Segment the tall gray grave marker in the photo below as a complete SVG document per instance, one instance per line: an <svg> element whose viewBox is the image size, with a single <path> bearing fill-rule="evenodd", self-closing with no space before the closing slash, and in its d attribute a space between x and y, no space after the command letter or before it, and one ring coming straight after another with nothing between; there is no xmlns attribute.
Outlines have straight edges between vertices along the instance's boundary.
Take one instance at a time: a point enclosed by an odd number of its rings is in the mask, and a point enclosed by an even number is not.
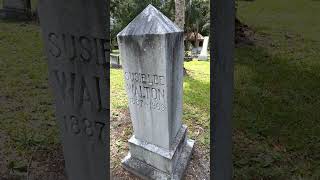
<svg viewBox="0 0 320 180"><path fill-rule="evenodd" d="M108 153L109 141L107 132L109 115L109 105L108 101L109 91L109 47L108 6L105 0L86 1L78 0L40 0L38 7L42 34L48 59L49 81L55 95L56 115L57 121L60 128L62 142L67 175L69 180L103 180L107 179L109 157Z"/></svg>
<svg viewBox="0 0 320 180"><path fill-rule="evenodd" d="M187 138L187 127L181 123L182 115L183 75L183 58L184 54L183 33L176 25L153 6L149 5L124 29L117 36L122 60L125 80L125 85L129 103L129 107L134 130L134 134L129 140L129 152L122 162L125 168L139 176L149 179L180 179L183 175L192 152L194 141Z"/></svg>
<svg viewBox="0 0 320 180"><path fill-rule="evenodd" d="M211 141L214 147L210 158L213 165L213 171L211 171L211 177L215 180L231 180L233 177L232 152L232 114L234 71L234 67L233 63L234 59L234 45L235 23L235 0L214 0L211 4L211 25L210 30L213 38L211 51L211 62L210 67L212 70L210 87L211 91L211 124L211 128L213 141Z"/></svg>

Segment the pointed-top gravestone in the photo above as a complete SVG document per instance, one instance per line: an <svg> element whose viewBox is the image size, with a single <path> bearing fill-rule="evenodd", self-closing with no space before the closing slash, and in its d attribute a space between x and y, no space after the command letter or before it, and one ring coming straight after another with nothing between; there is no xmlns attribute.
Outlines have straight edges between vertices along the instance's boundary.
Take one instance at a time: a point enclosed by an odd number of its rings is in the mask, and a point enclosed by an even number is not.
<svg viewBox="0 0 320 180"><path fill-rule="evenodd" d="M118 37L121 36L135 36L150 34L162 34L173 33L184 32L168 18L154 7L155 6L149 5L137 16L137 17L128 24L128 26L123 29L118 35Z"/></svg>
<svg viewBox="0 0 320 180"><path fill-rule="evenodd" d="M129 140L129 147L130 151L126 157L122 161L124 167L133 173L144 178L151 179L181 179L182 175L185 170L193 148L194 141L187 138L187 127L182 124L183 69L183 58L184 54L183 33L176 25L153 6L149 5L122 31L118 35L118 42L123 65L126 91L127 93L131 118L133 124L134 134Z"/></svg>

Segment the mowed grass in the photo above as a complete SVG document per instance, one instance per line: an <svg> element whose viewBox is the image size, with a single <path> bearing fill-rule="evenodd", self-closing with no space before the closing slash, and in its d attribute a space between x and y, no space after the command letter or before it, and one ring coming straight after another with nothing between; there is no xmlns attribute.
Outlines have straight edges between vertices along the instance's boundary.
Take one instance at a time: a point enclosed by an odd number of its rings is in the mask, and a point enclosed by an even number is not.
<svg viewBox="0 0 320 180"><path fill-rule="evenodd" d="M0 20L0 157L0 176L2 176L6 168L26 167L30 158L30 154L36 149L49 149L54 145L59 144L58 128L56 124L53 106L53 99L48 87L46 59L43 50L43 45L40 36L40 31L38 25Z"/></svg>
<svg viewBox="0 0 320 180"><path fill-rule="evenodd" d="M257 0L253 2L239 1L238 17L256 31L256 47L244 47L236 49L235 70L234 121L235 132L234 137L234 151L235 173L236 179L320 179L320 81L320 38L319 34L320 24L316 17L320 17L320 2L309 0L283 0L279 1L273 0L267 1Z"/></svg>

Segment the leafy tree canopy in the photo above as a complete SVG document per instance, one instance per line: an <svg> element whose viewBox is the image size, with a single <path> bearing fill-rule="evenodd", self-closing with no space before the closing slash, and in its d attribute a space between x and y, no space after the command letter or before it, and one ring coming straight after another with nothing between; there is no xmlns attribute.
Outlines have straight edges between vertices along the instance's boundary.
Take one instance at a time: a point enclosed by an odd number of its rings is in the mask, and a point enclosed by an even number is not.
<svg viewBox="0 0 320 180"><path fill-rule="evenodd" d="M124 0L126 1L120 0L111 0L111 17L113 20L113 24L111 34L112 39L115 39L117 33L121 31L128 24L150 3L162 12L174 22L174 16L175 4L174 0ZM208 35L209 29L209 19L210 15L209 8L209 0L186 0L186 14L185 31L194 31L196 27L199 32L204 34L202 35Z"/></svg>
<svg viewBox="0 0 320 180"><path fill-rule="evenodd" d="M203 35L209 35L210 21L210 7L209 0L189 0L189 1L186 5L186 16L185 27L185 31L190 32L198 32Z"/></svg>
<svg viewBox="0 0 320 180"><path fill-rule="evenodd" d="M161 0L124 0L126 1L120 0L111 0L111 17L113 20L113 24L114 22L111 32L111 38L115 38L117 33L121 31L126 26L148 5L151 4L161 11L162 12L168 17L172 20L173 16L174 8L174 0L167 1Z"/></svg>

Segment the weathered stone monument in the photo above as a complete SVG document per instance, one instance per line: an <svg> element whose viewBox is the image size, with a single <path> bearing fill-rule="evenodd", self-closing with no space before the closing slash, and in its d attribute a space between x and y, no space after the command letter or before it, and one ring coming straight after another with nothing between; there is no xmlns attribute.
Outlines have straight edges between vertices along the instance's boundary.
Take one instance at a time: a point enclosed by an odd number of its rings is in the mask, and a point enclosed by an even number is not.
<svg viewBox="0 0 320 180"><path fill-rule="evenodd" d="M123 66L125 81L125 86L128 98L129 106L134 132L133 136L129 140L129 152L122 162L124 168L141 177L148 179L181 179L186 168L193 149L194 141L187 138L187 127L181 123L182 115L183 75L184 48L183 41L183 31L153 6L149 5L124 29L117 36Z"/></svg>
<svg viewBox="0 0 320 180"><path fill-rule="evenodd" d="M110 63L111 67L116 68L121 68L122 66L121 67L120 55L112 54L110 54Z"/></svg>
<svg viewBox="0 0 320 180"><path fill-rule="evenodd" d="M1 18L8 19L12 19L12 18L25 20L31 18L31 4L30 0L3 0L3 9L1 9L0 14L1 14Z"/></svg>
<svg viewBox="0 0 320 180"><path fill-rule="evenodd" d="M208 54L207 50L208 46L209 38L207 35L205 38L204 36L204 40L202 49L200 55L198 56L198 60L208 60Z"/></svg>
<svg viewBox="0 0 320 180"><path fill-rule="evenodd" d="M56 117L60 130L67 176L69 180L103 180L107 179L108 171L107 164L109 161L109 135L107 132L109 125L110 112L109 107L109 48L108 5L105 0L88 1L70 0L41 0L38 5L38 9L43 38L48 61L49 81L55 95Z"/></svg>
<svg viewBox="0 0 320 180"><path fill-rule="evenodd" d="M234 73L234 64L235 20L235 1L231 0L215 0L210 2L210 16L211 20L210 33L211 38L210 45L211 43L210 67L211 71L210 78L210 105L211 109L210 114L211 120L210 124L211 132L211 141L213 146L210 156L212 162L211 167L215 170L210 172L211 176L210 177L215 180L226 180L233 179L232 148L232 135L233 95Z"/></svg>

